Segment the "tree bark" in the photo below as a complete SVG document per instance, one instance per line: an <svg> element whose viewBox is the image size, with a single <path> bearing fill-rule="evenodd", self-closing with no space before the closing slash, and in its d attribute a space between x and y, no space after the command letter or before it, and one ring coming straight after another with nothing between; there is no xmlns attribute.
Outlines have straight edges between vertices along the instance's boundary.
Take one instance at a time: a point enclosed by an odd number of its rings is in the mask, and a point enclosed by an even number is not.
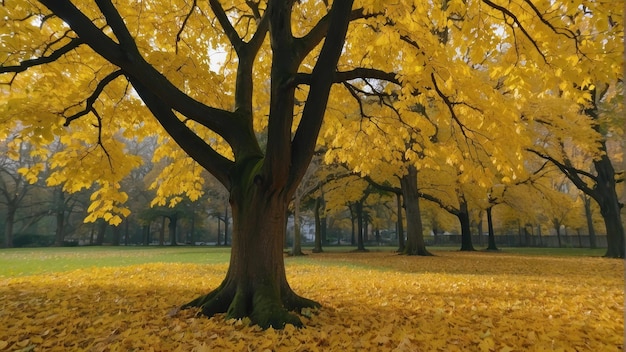
<svg viewBox="0 0 626 352"><path fill-rule="evenodd" d="M183 308L200 307L202 314L209 316L219 313L226 313L227 317L237 319L249 317L253 325L257 324L263 328L273 327L278 329L283 328L285 324L303 325L298 317L288 312L307 307L319 307L319 303L297 296L287 283L285 272L283 250L286 227L288 200L285 190L278 190L263 186L264 181L255 175L254 184L231 190L231 202L233 222L233 236L230 263L226 277L218 288L206 295L201 296L183 306Z"/></svg>
<svg viewBox="0 0 626 352"><path fill-rule="evenodd" d="M583 199L586 219L587 223L589 239L590 248L594 249L597 248L596 236L595 229L593 223L593 216L591 206L591 201L589 196L583 195L582 197Z"/></svg>
<svg viewBox="0 0 626 352"><path fill-rule="evenodd" d="M312 251L314 253L319 253L323 252L322 245L322 223L320 214L320 210L322 203L322 196L316 198L314 207L315 229L315 236L314 247Z"/></svg>
<svg viewBox="0 0 626 352"><path fill-rule="evenodd" d="M367 251L364 245L364 222L363 201L358 201L355 205L355 209L357 224L357 247L356 251Z"/></svg>
<svg viewBox="0 0 626 352"><path fill-rule="evenodd" d="M179 214L175 213L173 215L169 216L168 230L170 241L170 246L176 246L177 244L177 227L178 215Z"/></svg>
<svg viewBox="0 0 626 352"><path fill-rule="evenodd" d="M407 229L407 239L403 254L408 255L414 255L429 256L433 255L426 249L423 233L423 228L419 204L418 181L418 172L416 166L410 165L408 168L407 174L401 177L400 182L403 195L404 203L406 209Z"/></svg>
<svg viewBox="0 0 626 352"><path fill-rule="evenodd" d="M292 256L302 256L305 254L302 252L301 241L301 233L300 210L300 198L299 191L296 191L296 196L294 200L294 237L292 247L290 254Z"/></svg>
<svg viewBox="0 0 626 352"><path fill-rule="evenodd" d="M486 209L488 226L488 245L487 250L492 251L497 251L498 249L496 245L495 238L492 215L492 206L491 206Z"/></svg>
<svg viewBox="0 0 626 352"><path fill-rule="evenodd" d="M461 240L462 242L460 251L475 251L472 243L471 232L471 224L469 214L468 206L465 201L461 201L457 215L461 225Z"/></svg>
<svg viewBox="0 0 626 352"><path fill-rule="evenodd" d="M5 219L5 224L4 243L6 248L12 248L14 245L13 241L14 237L13 231L15 220L16 207L8 206L7 213Z"/></svg>
<svg viewBox="0 0 626 352"><path fill-rule="evenodd" d="M397 253L403 253L405 248L405 243L403 223L403 215L402 208L403 210L402 201L402 197L401 193L396 193L397 216L397 222L396 227L397 229L398 247Z"/></svg>
<svg viewBox="0 0 626 352"><path fill-rule="evenodd" d="M605 224L607 237L607 250L604 256L614 258L625 258L625 239L624 228L621 220L620 205L615 186L615 171L608 157L604 153L598 160L594 160L594 164L597 174L596 192L598 196L595 198L599 205L601 214Z"/></svg>

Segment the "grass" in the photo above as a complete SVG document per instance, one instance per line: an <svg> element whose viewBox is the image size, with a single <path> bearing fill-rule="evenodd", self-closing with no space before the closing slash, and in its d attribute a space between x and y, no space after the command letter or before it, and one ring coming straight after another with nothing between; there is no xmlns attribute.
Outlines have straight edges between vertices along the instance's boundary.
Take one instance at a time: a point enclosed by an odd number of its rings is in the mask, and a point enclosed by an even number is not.
<svg viewBox="0 0 626 352"><path fill-rule="evenodd" d="M328 247L324 253L285 258L288 281L296 292L321 303L322 309L301 315L306 328L262 331L241 321L225 321L223 314L210 319L196 317L193 310L176 311L178 306L220 285L228 268L229 248L182 247L85 247L0 250L0 351L213 351L371 351L617 351L623 347L624 282L623 261L600 257L604 250L503 248L500 252L461 252L451 247L428 248L436 255L432 257L409 257L396 255L393 247L372 247L368 253L351 253L352 247Z"/></svg>
<svg viewBox="0 0 626 352"><path fill-rule="evenodd" d="M69 271L83 268L104 267L114 267L152 263L180 263L213 264L228 263L230 256L230 248L181 246L173 247L127 247L121 246L117 247L93 246L94 247L37 248L0 249L0 277L10 277ZM508 248L504 247L497 253L539 256L567 256L582 257L586 256L597 257L604 255L605 249L567 248ZM331 265L362 266L358 259L367 255L367 253L354 253L353 260L343 255L333 256L333 254L344 254L356 248L348 246L330 246L324 248L324 261L316 260L314 256L292 258L288 260L300 263L315 263L321 265ZM458 251L457 247L428 247L434 254ZM396 247L367 247L370 252L386 252L391 253L395 251ZM305 247L303 252L310 253L311 248Z"/></svg>
<svg viewBox="0 0 626 352"><path fill-rule="evenodd" d="M21 276L68 271L84 268L103 267L115 267L151 263L183 263L212 264L227 263L230 256L230 248L200 247L183 246L179 247L121 247L79 247L57 248L32 248L6 249L0 250L0 277L6 277Z"/></svg>

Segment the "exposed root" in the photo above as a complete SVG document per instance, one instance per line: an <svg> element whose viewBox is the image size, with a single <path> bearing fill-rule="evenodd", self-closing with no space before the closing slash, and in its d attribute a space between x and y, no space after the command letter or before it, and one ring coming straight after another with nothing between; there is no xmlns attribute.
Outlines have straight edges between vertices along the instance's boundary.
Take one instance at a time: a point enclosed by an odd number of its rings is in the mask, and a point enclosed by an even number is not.
<svg viewBox="0 0 626 352"><path fill-rule="evenodd" d="M234 289L234 285L223 285L208 294L199 297L181 307L183 309L196 307L200 308L199 314L209 317L219 313L226 313L226 319L241 319L248 316L252 325L258 325L264 329L271 327L275 329L283 329L287 323L301 328L303 325L299 317L289 311L299 312L304 308L319 308L321 304L297 295L287 286L284 290L281 298L271 286L259 285L253 290L245 289L243 284Z"/></svg>

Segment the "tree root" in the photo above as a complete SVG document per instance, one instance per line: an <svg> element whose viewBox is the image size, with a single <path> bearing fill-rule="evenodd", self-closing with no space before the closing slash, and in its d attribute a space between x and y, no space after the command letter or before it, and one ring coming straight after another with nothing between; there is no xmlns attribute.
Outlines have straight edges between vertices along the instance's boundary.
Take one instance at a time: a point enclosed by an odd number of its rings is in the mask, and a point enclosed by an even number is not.
<svg viewBox="0 0 626 352"><path fill-rule="evenodd" d="M221 313L226 313L226 319L240 319L248 317L252 325L259 325L263 330L272 327L276 329L283 329L288 323L297 327L303 326L299 317L289 311L299 312L304 308L319 308L321 305L315 301L298 296L289 287L283 288L281 298L271 287L264 285L257 285L253 291L240 286L222 284L215 290L205 295L199 297L181 307L181 309L200 308L199 314L209 317Z"/></svg>

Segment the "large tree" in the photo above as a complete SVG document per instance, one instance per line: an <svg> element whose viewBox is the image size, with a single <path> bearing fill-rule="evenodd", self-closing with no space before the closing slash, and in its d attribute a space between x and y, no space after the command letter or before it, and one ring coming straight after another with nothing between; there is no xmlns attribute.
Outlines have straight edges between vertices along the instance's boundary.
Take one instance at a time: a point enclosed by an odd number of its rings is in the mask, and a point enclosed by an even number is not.
<svg viewBox="0 0 626 352"><path fill-rule="evenodd" d="M129 213L123 204L129 196L120 191L120 180L142 161L126 152L122 137L144 138L158 130L157 122L167 134L154 156L177 156L165 172L158 201L184 192L193 200L202 195L199 166L209 171L229 192L234 226L231 262L225 279L218 288L184 306L199 307L206 316L225 311L230 318L247 317L263 327L302 323L288 311L318 304L295 294L287 283L282 255L288 206L311 159L329 100L336 106L329 114L341 112L341 96L399 86L396 110L401 117L413 114L415 104L427 104L442 114L438 122L457 125L458 134L495 133L519 115L517 105L498 106L504 89L519 102L557 82L555 72L570 77L577 71L566 65L569 56L582 54L580 65L593 65L584 34L566 31L577 14L592 5L596 13L614 11L615 5L578 0L556 6L550 1L445 0L421 3L373 1L300 1L289 0L137 2L42 0L37 3L25 0L2 2L0 16L2 96L9 99L1 108L3 125L42 147L57 134L67 148L50 157L54 169L47 184L60 185L69 192L96 185L88 221L101 217L116 225ZM337 98L330 94L332 84L350 82ZM491 149L495 164L506 148ZM571 45L554 50L554 44L564 41ZM481 125L484 130L466 128Z"/></svg>

